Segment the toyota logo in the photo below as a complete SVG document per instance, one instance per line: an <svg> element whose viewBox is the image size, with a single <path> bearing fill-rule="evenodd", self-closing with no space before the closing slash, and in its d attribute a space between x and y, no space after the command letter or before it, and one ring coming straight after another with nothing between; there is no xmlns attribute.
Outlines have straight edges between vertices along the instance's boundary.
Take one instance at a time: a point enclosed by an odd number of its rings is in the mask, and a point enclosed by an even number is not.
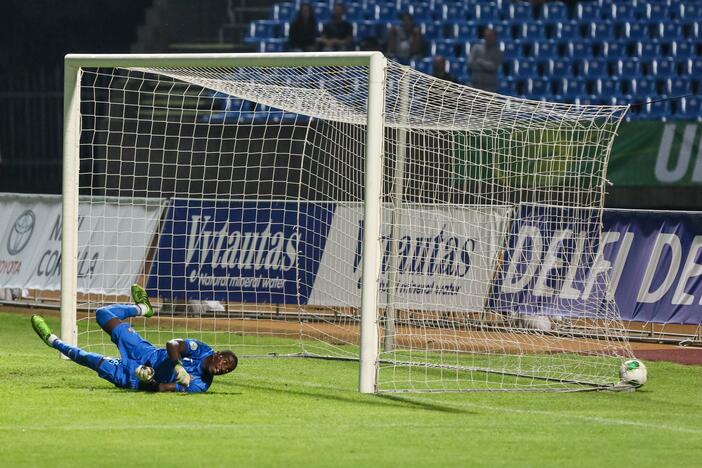
<svg viewBox="0 0 702 468"><path fill-rule="evenodd" d="M17 218L11 229L7 242L7 250L10 255L15 255L22 251L26 246L31 238L35 224L35 215L32 210L26 210Z"/></svg>

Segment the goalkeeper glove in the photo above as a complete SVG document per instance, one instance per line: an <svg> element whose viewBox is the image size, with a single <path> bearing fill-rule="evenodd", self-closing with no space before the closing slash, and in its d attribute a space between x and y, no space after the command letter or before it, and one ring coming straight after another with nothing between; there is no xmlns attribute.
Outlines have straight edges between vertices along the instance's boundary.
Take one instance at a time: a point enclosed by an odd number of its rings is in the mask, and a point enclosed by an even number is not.
<svg viewBox="0 0 702 468"><path fill-rule="evenodd" d="M176 373L176 382L180 384L188 387L191 380L191 377L180 363L178 363L174 366L174 370Z"/></svg>
<svg viewBox="0 0 702 468"><path fill-rule="evenodd" d="M141 365L136 368L135 372L137 377L140 382L145 383L152 383L155 372L153 368L148 366Z"/></svg>

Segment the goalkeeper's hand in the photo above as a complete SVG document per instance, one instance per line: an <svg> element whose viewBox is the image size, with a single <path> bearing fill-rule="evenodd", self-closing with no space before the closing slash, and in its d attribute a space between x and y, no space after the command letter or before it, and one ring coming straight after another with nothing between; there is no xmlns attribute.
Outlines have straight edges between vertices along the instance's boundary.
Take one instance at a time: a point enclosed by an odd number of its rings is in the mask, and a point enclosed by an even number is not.
<svg viewBox="0 0 702 468"><path fill-rule="evenodd" d="M140 382L148 384L153 382L153 379L155 372L153 368L148 366L141 365L136 368L135 373L137 377Z"/></svg>
<svg viewBox="0 0 702 468"><path fill-rule="evenodd" d="M174 370L176 373L176 381L177 383L188 387L191 380L191 377L180 363L178 363L174 366Z"/></svg>

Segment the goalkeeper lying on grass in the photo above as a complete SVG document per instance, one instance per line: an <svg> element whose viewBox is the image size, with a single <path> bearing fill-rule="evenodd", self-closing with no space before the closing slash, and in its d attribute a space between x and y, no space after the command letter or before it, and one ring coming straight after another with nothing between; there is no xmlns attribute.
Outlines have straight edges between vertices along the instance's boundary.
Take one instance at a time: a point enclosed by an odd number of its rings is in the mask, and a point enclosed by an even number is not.
<svg viewBox="0 0 702 468"><path fill-rule="evenodd" d="M166 343L166 348L157 348L137 334L124 319L141 315L150 318L154 312L145 290L137 285L133 285L131 291L132 297L136 305L124 304L114 304L99 308L96 312L96 320L105 332L109 334L120 351L121 360L88 352L63 342L54 334L41 316L35 315L31 318L32 326L41 339L48 345L58 350L75 362L96 371L99 376L120 388L154 391L206 392L211 384L214 376L229 373L237 367L238 359L232 351L214 352L207 344L191 339L174 339Z"/></svg>

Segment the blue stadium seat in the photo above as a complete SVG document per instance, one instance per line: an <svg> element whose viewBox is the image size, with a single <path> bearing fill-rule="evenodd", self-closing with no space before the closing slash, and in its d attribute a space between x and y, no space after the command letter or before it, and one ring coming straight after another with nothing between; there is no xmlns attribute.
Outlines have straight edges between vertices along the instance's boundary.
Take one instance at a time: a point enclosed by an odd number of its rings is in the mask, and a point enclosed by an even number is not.
<svg viewBox="0 0 702 468"><path fill-rule="evenodd" d="M540 40L544 39L546 37L544 23L540 21L531 21L518 26L516 29L516 37L525 39Z"/></svg>
<svg viewBox="0 0 702 468"><path fill-rule="evenodd" d="M574 60L590 58L592 54L592 50L589 43L585 41L581 40L579 41L575 41L570 43L568 49L568 55Z"/></svg>
<svg viewBox="0 0 702 468"><path fill-rule="evenodd" d="M617 20L630 21L635 19L636 15L635 9L633 3L620 2L616 2L612 4L613 11L613 15Z"/></svg>
<svg viewBox="0 0 702 468"><path fill-rule="evenodd" d="M600 78L597 83L597 92L602 95L617 95L620 91L620 84L618 78Z"/></svg>
<svg viewBox="0 0 702 468"><path fill-rule="evenodd" d="M550 59L555 58L559 56L558 46L556 42L552 41L540 41L536 43L535 54L536 57Z"/></svg>
<svg viewBox="0 0 702 468"><path fill-rule="evenodd" d="M632 40L642 40L647 38L648 34L647 25L641 22L627 22L625 28L625 37Z"/></svg>
<svg viewBox="0 0 702 468"><path fill-rule="evenodd" d="M462 21L450 25L450 27L453 31L453 37L460 38L466 40L478 40L478 26L475 22L471 21L466 22Z"/></svg>
<svg viewBox="0 0 702 468"><path fill-rule="evenodd" d="M373 16L370 11L362 4L356 3L345 3L345 19L351 22L358 21L362 21L368 19Z"/></svg>
<svg viewBox="0 0 702 468"><path fill-rule="evenodd" d="M516 77L527 78L538 76L536 64L533 60L525 59L516 60L517 64L513 67L514 69L514 74Z"/></svg>
<svg viewBox="0 0 702 468"><path fill-rule="evenodd" d="M573 78L568 80L568 94L576 95L581 96L587 95L587 85L586 81L582 79Z"/></svg>
<svg viewBox="0 0 702 468"><path fill-rule="evenodd" d="M297 13L298 8L295 3L279 3L273 6L272 19L279 21L292 21Z"/></svg>
<svg viewBox="0 0 702 468"><path fill-rule="evenodd" d="M431 74L433 70L433 57L426 57L424 58L418 59L410 61L410 66L415 69L419 71L424 73Z"/></svg>
<svg viewBox="0 0 702 468"><path fill-rule="evenodd" d="M257 20L249 24L249 35L245 39L246 42L259 42L260 40L275 37L280 37L281 33L281 23L275 20Z"/></svg>
<svg viewBox="0 0 702 468"><path fill-rule="evenodd" d="M601 18L600 13L599 5L595 2L578 2L576 9L576 18L580 20L584 20L591 21L597 20Z"/></svg>
<svg viewBox="0 0 702 468"><path fill-rule="evenodd" d="M559 96L568 96L568 79L564 78L556 79L551 78L551 86L553 94Z"/></svg>
<svg viewBox="0 0 702 468"><path fill-rule="evenodd" d="M649 14L648 18L652 20L661 20L667 18L667 7L666 2L649 2Z"/></svg>
<svg viewBox="0 0 702 468"><path fill-rule="evenodd" d="M660 38L673 40L678 39L682 36L682 28L679 22L669 21L671 22L667 22L661 23L660 28Z"/></svg>
<svg viewBox="0 0 702 468"><path fill-rule="evenodd" d="M446 62L448 62L448 71L453 74L457 77L460 75L466 75L468 72L467 58L463 57L459 57L457 58L452 58Z"/></svg>
<svg viewBox="0 0 702 468"><path fill-rule="evenodd" d="M675 64L672 58L661 58L653 61L652 73L654 76L661 77L665 78L670 77L675 75Z"/></svg>
<svg viewBox="0 0 702 468"><path fill-rule="evenodd" d="M673 96L678 96L690 94L691 91L690 80L686 78L682 78L678 78L668 79L665 84L665 92Z"/></svg>
<svg viewBox="0 0 702 468"><path fill-rule="evenodd" d="M650 120L658 120L665 119L669 116L670 112L670 105L669 101L660 101L661 97L651 97L649 100L654 102L649 102L646 106L647 113L642 115L643 118Z"/></svg>
<svg viewBox="0 0 702 468"><path fill-rule="evenodd" d="M557 79L560 78L567 78L573 76L572 69L572 65L570 61L557 59L553 61L552 59L549 67L549 71L552 77Z"/></svg>
<svg viewBox="0 0 702 468"><path fill-rule="evenodd" d="M515 35L513 32L512 23L508 21L494 21L488 24L488 26L492 27L495 31L499 39L505 40L514 39Z"/></svg>
<svg viewBox="0 0 702 468"><path fill-rule="evenodd" d="M398 13L397 8L395 4L383 3L379 3L374 6L374 11L373 18L380 21L392 21L398 19Z"/></svg>
<svg viewBox="0 0 702 468"><path fill-rule="evenodd" d="M693 120L698 120L702 119L702 97L696 96L690 96L681 100L682 102L682 111L677 114L683 118Z"/></svg>
<svg viewBox="0 0 702 468"><path fill-rule="evenodd" d="M559 24L556 33L556 37L560 39L567 40L574 40L579 38L580 34L579 23L572 21L565 21L560 23Z"/></svg>
<svg viewBox="0 0 702 468"><path fill-rule="evenodd" d="M684 41L680 40L673 43L673 53L677 58L684 59L690 58L695 55L695 48L692 42L688 41Z"/></svg>
<svg viewBox="0 0 702 468"><path fill-rule="evenodd" d="M546 20L552 20L561 21L567 19L567 9L565 4L559 1L554 1L545 3L542 8L542 17Z"/></svg>
<svg viewBox="0 0 702 468"><path fill-rule="evenodd" d="M463 3L459 3L453 4L449 3L443 5L441 11L441 18L445 21L475 20L474 8L467 8Z"/></svg>
<svg viewBox="0 0 702 468"><path fill-rule="evenodd" d="M605 40L611 40L614 36L614 26L612 22L606 21L599 21L597 22L593 22L586 26L586 27L589 32L588 36L594 39Z"/></svg>
<svg viewBox="0 0 702 468"><path fill-rule="evenodd" d="M419 24L422 33L425 39L429 40L447 37L446 36L447 28L444 22L438 21L427 21ZM452 27L450 30L451 32L449 37L453 36L453 32Z"/></svg>
<svg viewBox="0 0 702 468"><path fill-rule="evenodd" d="M264 40L259 43L259 52L281 52L285 51L287 44L287 38L269 38Z"/></svg>
<svg viewBox="0 0 702 468"><path fill-rule="evenodd" d="M607 41L606 43L605 54L608 59L615 59L622 58L626 56L626 49L624 45L621 41Z"/></svg>
<svg viewBox="0 0 702 468"><path fill-rule="evenodd" d="M446 39L438 39L431 42L430 47L430 55L441 55L449 58L461 56L465 54L464 41L452 38Z"/></svg>
<svg viewBox="0 0 702 468"><path fill-rule="evenodd" d="M518 44L513 41L506 42L502 41L500 47L503 53L503 61L510 61L521 57L521 50Z"/></svg>
<svg viewBox="0 0 702 468"><path fill-rule="evenodd" d="M687 2L683 4L684 19L687 20L702 19L702 4L695 2Z"/></svg>
<svg viewBox="0 0 702 468"><path fill-rule="evenodd" d="M498 82L497 92L501 94L508 95L515 95L515 81L513 77L501 77Z"/></svg>
<svg viewBox="0 0 702 468"><path fill-rule="evenodd" d="M535 97L546 97L551 96L551 84L549 78L532 78L528 80L528 90L531 95Z"/></svg>
<svg viewBox="0 0 702 468"><path fill-rule="evenodd" d="M586 62L585 76L592 79L597 79L602 78L608 76L607 64L604 59L591 59Z"/></svg>
<svg viewBox="0 0 702 468"><path fill-rule="evenodd" d="M654 59L661 57L660 50L660 46L657 40L649 40L647 41L642 41L638 43L637 48L638 52L637 55L642 58Z"/></svg>
<svg viewBox="0 0 702 468"><path fill-rule="evenodd" d="M309 4L314 11L316 19L319 21L325 22L329 20L331 13L330 4L326 2L313 2Z"/></svg>
<svg viewBox="0 0 702 468"><path fill-rule="evenodd" d="M475 18L484 21L495 21L500 20L500 10L499 6L495 3L477 3L475 10Z"/></svg>
<svg viewBox="0 0 702 468"><path fill-rule="evenodd" d="M352 23L354 30L354 37L358 40L364 39L370 37L377 37L380 33L386 30L385 23L372 20L363 20Z"/></svg>
<svg viewBox="0 0 702 468"><path fill-rule="evenodd" d="M532 6L527 2L517 1L515 2L511 2L508 6L508 17L511 19L526 22L532 20Z"/></svg>
<svg viewBox="0 0 702 468"><path fill-rule="evenodd" d="M410 5L409 12L412 15L415 22L426 21L434 19L434 14L432 6L428 3L414 3Z"/></svg>
<svg viewBox="0 0 702 468"><path fill-rule="evenodd" d="M637 78L640 74L640 65L638 59L629 58L631 59L624 59L618 61L617 72L622 78Z"/></svg>
<svg viewBox="0 0 702 468"><path fill-rule="evenodd" d="M655 80L643 78L638 78L640 79L635 80L634 87L634 94L638 96L642 96L653 95L657 94L657 88Z"/></svg>

